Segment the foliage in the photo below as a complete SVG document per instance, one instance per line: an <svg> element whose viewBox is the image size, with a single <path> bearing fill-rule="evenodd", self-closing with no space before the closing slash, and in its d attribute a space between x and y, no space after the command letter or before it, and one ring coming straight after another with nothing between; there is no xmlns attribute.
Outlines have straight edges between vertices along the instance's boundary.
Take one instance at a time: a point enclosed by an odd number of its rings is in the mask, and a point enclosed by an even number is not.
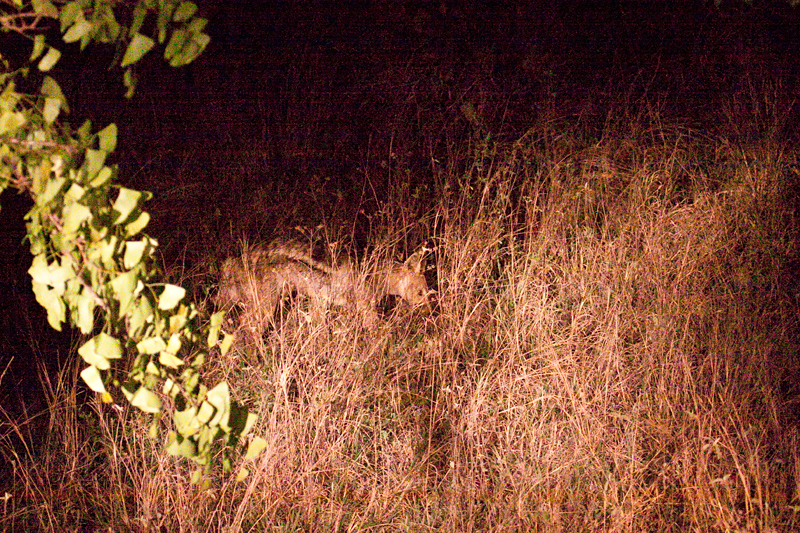
<svg viewBox="0 0 800 533"><path fill-rule="evenodd" d="M56 79L45 74L38 94L23 94L16 89L19 78L27 76L34 61L39 72L51 72L62 54L45 40L45 32L57 23L65 43L79 42L82 50L92 41L116 45L129 97L135 86L134 65L158 43L164 45L164 59L176 67L192 62L204 49L210 38L202 32L207 20L195 16L196 4L171 0L129 2L80 0L57 5L47 0L35 0L29 5L17 0L5 0L0 21L4 32L16 32L30 39L33 48L26 65L14 68L4 54L0 79L0 192L10 187L29 194L34 204L25 217L33 261L29 270L36 299L46 310L50 325L58 331L66 321L86 335L97 333L78 350L88 366L81 372L82 379L108 403L113 400L105 386L114 384L130 403L146 413L156 414L150 433L156 436L165 398L174 414L166 450L187 457L208 468L214 442L234 443L251 428L256 418L232 402L226 382L209 389L200 382L199 369L212 348L227 351L231 338L220 339L221 314L205 323L193 302L187 301L183 287L158 282L159 274L152 258L158 241L142 233L150 218L143 206L151 194L114 185L116 168L105 164L117 141L117 127L112 124L94 134L88 121L75 131L59 124L59 116L69 108ZM120 380L115 375L126 355L133 360L126 376Z"/></svg>

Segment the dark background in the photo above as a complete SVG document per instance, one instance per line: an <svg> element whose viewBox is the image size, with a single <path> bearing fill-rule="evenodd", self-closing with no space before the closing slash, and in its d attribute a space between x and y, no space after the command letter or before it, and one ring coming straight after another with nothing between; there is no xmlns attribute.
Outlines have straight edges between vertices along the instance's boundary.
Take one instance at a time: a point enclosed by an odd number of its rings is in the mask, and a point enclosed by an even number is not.
<svg viewBox="0 0 800 533"><path fill-rule="evenodd" d="M71 45L54 72L73 110L67 119L75 126L90 118L98 130L113 121L121 128L116 160L121 185L153 191L149 233L161 242L161 261L168 274L176 263L186 270L233 249L233 235L268 238L272 228L325 223L332 217L352 221L359 239L368 214L385 202L396 174L382 169L402 167L420 189L419 210L424 212L433 194L438 172L455 171L467 164L453 148L490 134L495 140L511 141L545 122L559 128L577 128L590 139L601 140L617 121L635 121L643 109L656 110L664 123L681 124L689 131L747 144L768 138L784 144L797 142L798 34L800 11L783 2L507 2L208 2L201 5L212 40L204 55L187 67L172 70L153 52L138 66L139 86L132 100L123 98L122 71L109 67L114 52L93 43L82 55ZM14 364L2 380L0 402L7 410L40 405L37 373L52 373L80 340L75 333L54 333L33 297L26 271L30 263L22 218L31 202L9 189L0 199L0 308L0 374L13 357ZM780 112L760 110L751 93L766 86ZM734 127L721 119L720 109L738 108L747 117ZM472 106L480 120L475 121L464 111ZM19 46L19 41L4 41L7 51Z"/></svg>

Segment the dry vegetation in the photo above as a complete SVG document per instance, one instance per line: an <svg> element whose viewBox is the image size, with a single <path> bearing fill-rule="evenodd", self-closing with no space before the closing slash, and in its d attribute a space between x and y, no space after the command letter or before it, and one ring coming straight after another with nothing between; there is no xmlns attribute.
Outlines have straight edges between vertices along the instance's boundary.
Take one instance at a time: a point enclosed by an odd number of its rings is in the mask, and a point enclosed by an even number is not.
<svg viewBox="0 0 800 533"><path fill-rule="evenodd" d="M254 343L240 343L230 355L211 362L211 372L229 381L237 395L262 415L257 432L270 443L243 484L221 477L205 489L186 484L187 465L161 455L137 418L106 409L87 410L76 399L74 365L68 365L51 388L48 439L35 451L24 423L3 438L4 451L17 461L4 519L9 531L29 526L65 531L85 522L138 531L326 530L571 531L790 531L800 526L797 413L797 242L795 212L798 178L794 160L774 146L735 147L693 138L690 132L662 129L628 133L626 142L611 140L583 147L561 141L522 141L493 153L483 168L441 178L450 186L432 212L418 223L435 238L436 311L426 318L397 305L377 331L360 328L359 317L334 309L322 324L305 321L303 301L288 307L282 325ZM395 236L413 204L387 205L380 228Z"/></svg>
<svg viewBox="0 0 800 533"><path fill-rule="evenodd" d="M165 246L165 270L205 300L213 289L213 265L237 250L239 237L266 240L297 224L317 228L313 237L354 251L366 266L401 257L426 242L435 246L427 279L436 292L432 315L389 304L378 329L363 328L358 314L334 308L321 320L310 320L302 299L284 307L280 324L259 339L243 337L230 354L208 362L210 380L227 379L236 398L261 415L256 430L269 444L257 461L235 465L250 471L243 483L217 473L207 486L189 485L190 465L162 454L138 414L82 398L74 353L56 379L43 377L49 407L38 418L0 420L0 452L10 464L0 531L453 531L788 532L800 530L800 362L798 344L800 162L797 151L778 141L789 112L774 85L747 84L717 107L721 132L697 131L662 117L663 109L640 101L611 101L601 126L550 107L525 133L488 138L494 105L469 90L446 106L435 106L444 78L409 70L386 73L386 86L407 88L397 102L412 102L386 125L386 139L407 139L368 155L389 164L365 166L351 188L341 188L348 178L306 168L295 188L264 177L257 144L248 153L210 155L215 174L167 191L153 208L153 233ZM431 162L421 177L411 151ZM156 174L144 187L164 190Z"/></svg>

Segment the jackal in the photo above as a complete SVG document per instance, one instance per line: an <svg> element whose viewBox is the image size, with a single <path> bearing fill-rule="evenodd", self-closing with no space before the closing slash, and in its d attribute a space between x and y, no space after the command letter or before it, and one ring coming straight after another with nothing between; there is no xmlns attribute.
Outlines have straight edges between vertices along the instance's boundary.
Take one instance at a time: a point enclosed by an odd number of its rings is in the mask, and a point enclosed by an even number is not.
<svg viewBox="0 0 800 533"><path fill-rule="evenodd" d="M227 258L222 265L217 293L213 300L218 308L227 308L240 304L243 308L243 321L254 325L260 335L267 328L275 325L275 311L282 299L293 293L307 297L313 310L322 311L331 306L342 307L357 310L368 325L374 325L378 317L376 306L384 296L397 296L413 306L429 306L430 291L423 273L428 249L423 248L414 253L403 263L368 271L361 277L357 268L347 261L337 264L314 259L309 248L300 244L276 242L244 251L241 257Z"/></svg>

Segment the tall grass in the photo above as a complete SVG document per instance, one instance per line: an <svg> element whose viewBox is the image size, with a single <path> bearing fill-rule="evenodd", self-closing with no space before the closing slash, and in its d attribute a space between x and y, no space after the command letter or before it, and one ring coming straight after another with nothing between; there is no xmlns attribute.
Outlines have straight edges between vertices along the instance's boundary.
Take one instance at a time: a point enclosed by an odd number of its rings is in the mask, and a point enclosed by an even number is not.
<svg viewBox="0 0 800 533"><path fill-rule="evenodd" d="M437 290L433 314L426 316L397 305L376 329L362 328L357 314L333 308L323 320L308 320L302 300L287 306L277 327L262 338L243 337L230 354L210 362L209 374L229 381L235 394L261 415L256 430L269 444L242 484L221 475L204 488L187 484L189 466L161 454L140 419L124 411L78 402L75 364L66 365L54 384L43 375L48 392L47 431L40 442L8 416L2 421L1 453L13 466L2 518L2 530L175 531L796 531L800 526L798 315L798 169L796 156L774 144L738 145L656 122L649 129L621 124L596 143L542 126L510 144L477 144L457 157L475 163L440 175L430 208L422 214L403 180L370 224L364 270L429 238L435 246L430 280Z"/></svg>

